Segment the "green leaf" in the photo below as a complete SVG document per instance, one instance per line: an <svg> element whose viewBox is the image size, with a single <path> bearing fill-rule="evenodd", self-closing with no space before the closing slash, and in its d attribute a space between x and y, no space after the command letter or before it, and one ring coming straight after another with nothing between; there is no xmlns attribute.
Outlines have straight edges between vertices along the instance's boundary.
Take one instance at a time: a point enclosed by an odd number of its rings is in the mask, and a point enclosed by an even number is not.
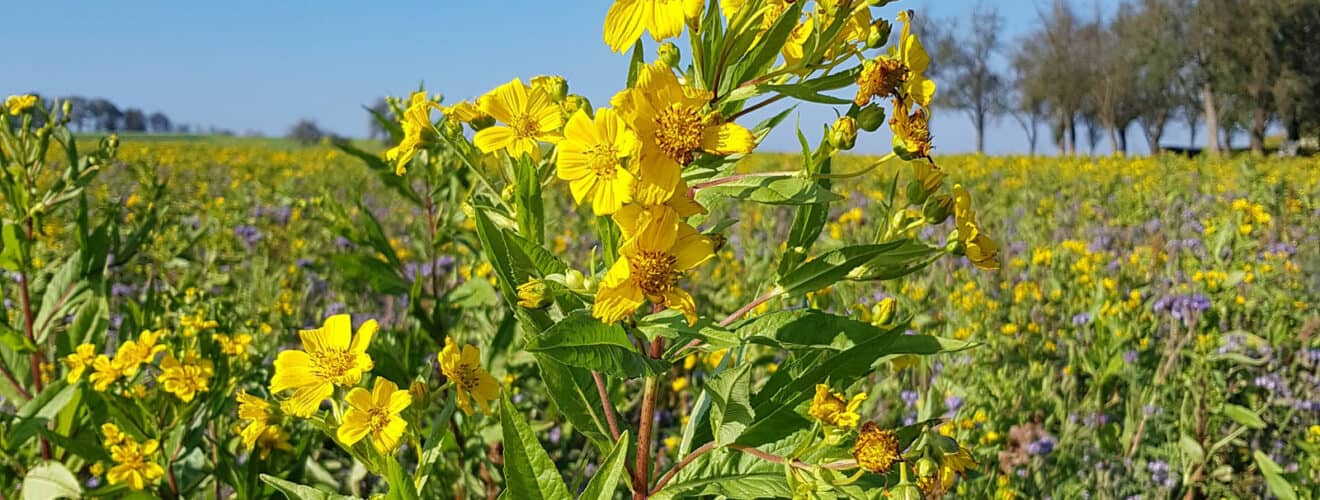
<svg viewBox="0 0 1320 500"><path fill-rule="evenodd" d="M543 207L540 178L536 165L529 156L525 155L515 161L516 179L514 199L520 235L538 245L543 244L545 240Z"/></svg>
<svg viewBox="0 0 1320 500"><path fill-rule="evenodd" d="M891 249L863 264L848 275L848 280L859 281L888 280L900 278L926 267L944 253L942 249L928 245L915 239L902 239L897 241L902 243L896 248Z"/></svg>
<svg viewBox="0 0 1320 500"><path fill-rule="evenodd" d="M703 349L717 350L735 346L740 343L739 339L731 332L706 318L699 318L697 323L690 326L681 312L670 309L666 310L646 316L639 321L636 326L638 330L650 340L659 337L682 340L675 343L676 347L686 345L688 340L697 339L703 341Z"/></svg>
<svg viewBox="0 0 1320 500"><path fill-rule="evenodd" d="M81 251L75 251L52 277L46 286L38 313L33 324L36 344L41 344L50 332L54 318L62 318L74 308L79 307L89 294L91 285L81 277L82 266Z"/></svg>
<svg viewBox="0 0 1320 500"><path fill-rule="evenodd" d="M610 376L634 378L661 372L669 367L666 363L648 358L638 351L622 328L616 324L606 325L597 320L586 310L578 310L570 313L539 336L529 340L526 347L528 351L550 357L566 365L597 371Z"/></svg>
<svg viewBox="0 0 1320 500"><path fill-rule="evenodd" d="M879 244L849 246L830 251L797 267L779 280L779 284L789 296L799 295L827 287L848 276L857 268L877 257L902 246L904 242L900 240Z"/></svg>
<svg viewBox="0 0 1320 500"><path fill-rule="evenodd" d="M806 258L808 253L819 237L829 218L829 205L823 203L798 206L790 230L787 248L777 267L776 273L781 279L792 271L796 270ZM818 163L815 159L809 144L799 128L796 133L802 148L803 159L808 173L830 173L832 164L831 157L825 154ZM816 182L825 189L829 189L832 184L829 178L822 178ZM821 139L823 145L825 138Z"/></svg>
<svg viewBox="0 0 1320 500"><path fill-rule="evenodd" d="M704 188L697 192L697 200L706 206L714 197L725 197L765 204L782 205L803 205L834 202L843 198L821 186L813 180L800 177L743 177L736 180Z"/></svg>
<svg viewBox="0 0 1320 500"><path fill-rule="evenodd" d="M841 98L819 93L811 89L800 84L789 84L787 85L765 85L766 90L774 92L808 102L832 105L849 105L854 102L850 99Z"/></svg>
<svg viewBox="0 0 1320 500"><path fill-rule="evenodd" d="M575 430L583 433L603 454L609 450L612 442L609 436L606 418L603 412L603 404L591 373L587 370L563 364L545 355L535 355L539 370L540 376L546 387L551 404L565 417Z"/></svg>
<svg viewBox="0 0 1320 500"><path fill-rule="evenodd" d="M308 486L292 482L264 473L259 476L262 481L274 487L285 495L290 500L340 500L355 499L356 497L340 495L336 493L325 491Z"/></svg>
<svg viewBox="0 0 1320 500"><path fill-rule="evenodd" d="M786 41L798 24L801 17L801 10L805 2L794 2L779 18L760 40L750 54L740 65L742 70L736 83L741 84L747 80L763 73L777 60Z"/></svg>
<svg viewBox="0 0 1320 500"><path fill-rule="evenodd" d="M43 391L19 408L16 414L18 421L6 437L10 448L16 447L39 433L38 429L56 418L64 408L80 392L80 384L68 385L61 379L45 387Z"/></svg>
<svg viewBox="0 0 1320 500"><path fill-rule="evenodd" d="M613 498L624 468L631 442L629 438L628 431L624 431L615 445L606 457L579 497L580 500L609 500Z"/></svg>
<svg viewBox="0 0 1320 500"><path fill-rule="evenodd" d="M1224 414L1235 422L1248 428L1257 430L1266 428L1265 422L1254 412L1244 407L1233 404L1225 404L1223 411Z"/></svg>
<svg viewBox="0 0 1320 500"><path fill-rule="evenodd" d="M1193 438L1186 434L1181 434L1178 444L1183 452L1185 460L1189 463L1200 463L1204 458L1204 452L1202 446Z"/></svg>
<svg viewBox="0 0 1320 500"><path fill-rule="evenodd" d="M360 254L333 254L330 258L336 272L343 276L347 282L363 284L372 291L386 295L401 295L409 293L411 288L409 283L402 277L387 263L371 256Z"/></svg>
<svg viewBox="0 0 1320 500"><path fill-rule="evenodd" d="M503 435L504 476L506 480L506 491L513 498L532 500L569 500L571 497L564 482L555 465L543 448L534 433L506 395L501 398L501 412L500 417Z"/></svg>
<svg viewBox="0 0 1320 500"><path fill-rule="evenodd" d="M1283 470L1280 466L1261 451L1258 450L1253 453L1253 457L1257 465L1264 476L1266 481L1266 485L1270 492L1281 500L1294 500L1298 497L1293 486L1282 476Z"/></svg>
<svg viewBox="0 0 1320 500"><path fill-rule="evenodd" d="M399 462L391 456L387 456L387 480L389 485L389 489L386 495L386 500L418 500L418 496L412 476L407 473Z"/></svg>
<svg viewBox="0 0 1320 500"><path fill-rule="evenodd" d="M13 224L4 224L0 231L0 268L10 271L17 271L22 258L20 254L21 250L18 233L18 226Z"/></svg>
<svg viewBox="0 0 1320 500"><path fill-rule="evenodd" d="M0 322L0 342L7 346L11 349L20 354L29 354L36 351L37 346L21 332L8 325L7 323Z"/></svg>
<svg viewBox="0 0 1320 500"><path fill-rule="evenodd" d="M514 272L514 259L504 233L500 230L482 210L476 210L474 214L478 237L484 254L491 263L498 278L498 283L506 303L517 304L516 288L520 283Z"/></svg>
<svg viewBox="0 0 1320 500"><path fill-rule="evenodd" d="M754 412L751 406L749 392L751 363L743 363L736 368L722 371L709 380L706 389L711 398L710 419L712 432L718 445L732 444L754 419Z"/></svg>
<svg viewBox="0 0 1320 500"><path fill-rule="evenodd" d="M63 498L69 498L74 499L81 498L82 490L77 478L62 463L50 461L41 463L29 470L23 480L22 487L22 499L27 500L45 500Z"/></svg>

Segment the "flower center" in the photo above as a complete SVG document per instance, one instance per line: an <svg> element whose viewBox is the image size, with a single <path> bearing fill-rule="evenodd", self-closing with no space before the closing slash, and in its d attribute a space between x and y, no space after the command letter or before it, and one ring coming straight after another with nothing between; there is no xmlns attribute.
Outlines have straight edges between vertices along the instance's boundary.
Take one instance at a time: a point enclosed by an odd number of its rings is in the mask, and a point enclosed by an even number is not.
<svg viewBox="0 0 1320 500"><path fill-rule="evenodd" d="M592 147L586 151L590 167L597 178L604 180L613 180L616 175L617 167L617 148L609 144L599 144Z"/></svg>
<svg viewBox="0 0 1320 500"><path fill-rule="evenodd" d="M509 125L514 131L516 137L521 138L534 138L538 130L537 122L530 114L517 115Z"/></svg>
<svg viewBox="0 0 1320 500"><path fill-rule="evenodd" d="M638 255L629 259L631 273L633 277L647 296L654 297L662 296L673 287L677 280L677 274L674 269L676 257L664 252L644 250Z"/></svg>
<svg viewBox="0 0 1320 500"><path fill-rule="evenodd" d="M480 380L479 376L478 367L465 364L458 366L457 380L454 382L465 392L471 392L475 390Z"/></svg>
<svg viewBox="0 0 1320 500"><path fill-rule="evenodd" d="M668 157L681 165L686 165L692 162L694 153L700 146L704 127L701 118L695 109L677 104L672 105L659 111L655 119L656 125L656 144Z"/></svg>
<svg viewBox="0 0 1320 500"><path fill-rule="evenodd" d="M314 352L308 352L315 367L315 372L318 377L325 380L341 377L347 373L355 364L356 356L354 353L346 351L334 349L327 349Z"/></svg>
<svg viewBox="0 0 1320 500"><path fill-rule="evenodd" d="M368 425L372 432L379 432L386 428L390 419L390 415L387 408L381 407L374 407L367 410L368 412L369 420Z"/></svg>

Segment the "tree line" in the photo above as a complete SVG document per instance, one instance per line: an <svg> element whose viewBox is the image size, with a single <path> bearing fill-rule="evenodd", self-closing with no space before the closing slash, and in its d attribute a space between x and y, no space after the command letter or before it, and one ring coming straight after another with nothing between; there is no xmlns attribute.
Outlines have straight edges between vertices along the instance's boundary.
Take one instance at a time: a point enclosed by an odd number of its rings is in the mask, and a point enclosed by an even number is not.
<svg viewBox="0 0 1320 500"><path fill-rule="evenodd" d="M935 106L965 113L976 131L977 151L985 151L984 133L989 123L1007 116L1021 126L1033 155L1043 129L1061 153L1076 154L1084 140L1092 152L1106 140L1117 152L1128 152L1130 129L1143 134L1153 152L1161 151L1169 125L1181 122L1189 132L1186 149L1214 154L1233 149L1232 137L1245 132L1251 152L1265 153L1267 132L1273 127L1283 128L1286 146L1320 133L1320 0L1125 0L1111 12L1081 12L1066 0L1057 0L1035 10L1036 25L1015 40L1003 37L1004 17L994 8L981 3L964 19L922 19L917 28L934 62L930 70L940 87ZM1207 132L1201 144L1197 139L1198 124Z"/></svg>
<svg viewBox="0 0 1320 500"><path fill-rule="evenodd" d="M178 124L167 115L160 111L148 112L135 107L121 107L108 99L99 97L93 98L78 96L58 97L59 102L69 101L71 105L70 128L78 132L134 132L157 133L189 133L193 127L186 124ZM32 92L40 99L48 109L56 105L56 99L47 98Z"/></svg>

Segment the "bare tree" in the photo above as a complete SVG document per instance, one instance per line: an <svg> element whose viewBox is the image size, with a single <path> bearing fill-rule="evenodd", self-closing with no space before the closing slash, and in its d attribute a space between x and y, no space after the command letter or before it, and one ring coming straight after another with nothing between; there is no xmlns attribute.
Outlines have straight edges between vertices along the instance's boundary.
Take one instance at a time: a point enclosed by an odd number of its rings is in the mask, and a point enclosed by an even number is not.
<svg viewBox="0 0 1320 500"><path fill-rule="evenodd" d="M930 68L934 77L941 85L934 105L965 111L976 132L977 152L985 152L985 130L990 122L1005 111L1003 92L1006 86L1004 78L996 67L995 59L1001 50L1000 34L1003 28L1003 18L995 8L978 2L967 20L968 29L962 29L961 22L954 20L919 24L919 33L933 49L934 57L940 63Z"/></svg>

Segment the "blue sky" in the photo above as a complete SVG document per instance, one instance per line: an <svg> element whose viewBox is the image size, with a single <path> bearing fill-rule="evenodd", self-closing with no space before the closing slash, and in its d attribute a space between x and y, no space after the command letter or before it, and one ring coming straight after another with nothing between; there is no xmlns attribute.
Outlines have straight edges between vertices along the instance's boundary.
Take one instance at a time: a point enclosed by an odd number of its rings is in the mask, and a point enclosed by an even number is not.
<svg viewBox="0 0 1320 500"><path fill-rule="evenodd" d="M47 0L39 2L7 1L0 43L7 50L0 62L0 94L37 90L47 95L103 96L124 107L161 110L179 122L279 135L299 118L313 118L323 127L351 137L366 135L367 117L360 107L385 94L404 95L422 82L451 101L475 96L511 78L560 73L570 80L571 89L600 105L623 84L627 56L610 53L601 40L601 25L608 1L535 1L531 0L398 2L290 1L174 2L170 1L98 2ZM962 113L944 111L933 125L939 152L959 152L974 149L973 130ZM926 16L965 18L977 0L902 0L879 11L891 19L898 8L911 8ZM1010 44L1037 22L1037 7L1023 0L984 0L1004 13ZM989 153L1025 152L1027 142L1017 124L1005 118L986 135ZM835 113L826 106L810 105L800 108L802 126L811 135L818 135L819 123L831 120ZM796 142L789 120L762 145L765 150L795 150ZM888 137L873 134L859 142L859 151L888 151ZM1133 149L1145 152L1145 142L1133 128ZM1081 12L1110 0L1081 0ZM1171 129L1174 142L1185 142L1186 131Z"/></svg>

